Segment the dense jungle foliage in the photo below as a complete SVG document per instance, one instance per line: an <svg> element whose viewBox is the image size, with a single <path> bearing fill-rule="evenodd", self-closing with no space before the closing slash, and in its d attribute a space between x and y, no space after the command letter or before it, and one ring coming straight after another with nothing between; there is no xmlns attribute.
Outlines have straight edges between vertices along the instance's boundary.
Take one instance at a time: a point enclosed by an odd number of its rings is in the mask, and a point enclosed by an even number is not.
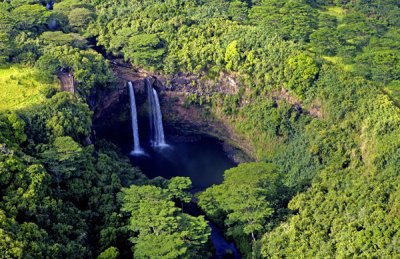
<svg viewBox="0 0 400 259"><path fill-rule="evenodd" d="M92 114L87 101L96 88L112 88L116 84L107 58L121 57L135 66L170 76L180 73L197 75L200 79L217 81L228 74L236 80L239 89L228 94L218 93L217 89L207 96L198 91L191 104L208 111L208 116L228 122L233 132L245 139L256 162L242 164L225 172L223 183L209 188L197 196L199 205L210 219L225 231L226 237L233 240L244 258L341 258L356 257L393 258L400 254L400 61L400 3L395 0L288 0L151 0L65 0L52 2L35 0L0 0L0 90L5 93L0 102L0 258L207 258L211 256L210 229L204 217L185 214L180 205L191 200L189 178L148 179L137 169L110 143L98 140L94 146L88 140L91 130ZM58 91L57 77L60 70L74 74L78 95Z"/></svg>

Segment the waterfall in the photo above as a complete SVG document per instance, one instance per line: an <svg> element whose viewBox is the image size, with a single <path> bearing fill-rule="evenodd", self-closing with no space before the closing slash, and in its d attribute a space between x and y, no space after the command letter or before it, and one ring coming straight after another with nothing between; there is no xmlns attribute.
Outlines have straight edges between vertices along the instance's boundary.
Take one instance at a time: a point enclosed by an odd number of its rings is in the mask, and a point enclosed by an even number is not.
<svg viewBox="0 0 400 259"><path fill-rule="evenodd" d="M143 154L143 152L140 146L140 142L138 128L137 116L136 105L134 90L131 81L128 82L129 90L130 100L131 120L133 136L134 144L134 148L131 153L133 155Z"/></svg>
<svg viewBox="0 0 400 259"><path fill-rule="evenodd" d="M166 144L165 139L162 121L162 115L160 107L158 95L156 91L152 86L150 80L146 77L145 83L147 87L148 98L149 106L150 128L151 136L151 145L154 147L167 147L168 145Z"/></svg>

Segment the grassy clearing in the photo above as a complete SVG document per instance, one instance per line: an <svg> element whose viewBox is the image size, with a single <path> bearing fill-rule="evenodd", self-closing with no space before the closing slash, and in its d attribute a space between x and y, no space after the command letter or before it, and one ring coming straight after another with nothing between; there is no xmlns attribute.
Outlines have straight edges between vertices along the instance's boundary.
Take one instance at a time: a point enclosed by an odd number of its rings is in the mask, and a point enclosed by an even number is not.
<svg viewBox="0 0 400 259"><path fill-rule="evenodd" d="M36 103L39 103L45 99L43 91L50 87L57 87L54 85L44 84L35 80L35 70L31 68L16 66L9 67L0 67L0 111L7 110L15 110L23 108Z"/></svg>
<svg viewBox="0 0 400 259"><path fill-rule="evenodd" d="M347 11L344 9L340 7L334 6L326 8L324 11L322 11L320 12L325 13L336 17L339 22L343 19L346 14Z"/></svg>
<svg viewBox="0 0 400 259"><path fill-rule="evenodd" d="M345 64L342 60L342 58L338 56L322 56L325 60L333 64L334 64L344 70L349 72L354 71L354 69L353 65L349 64Z"/></svg>

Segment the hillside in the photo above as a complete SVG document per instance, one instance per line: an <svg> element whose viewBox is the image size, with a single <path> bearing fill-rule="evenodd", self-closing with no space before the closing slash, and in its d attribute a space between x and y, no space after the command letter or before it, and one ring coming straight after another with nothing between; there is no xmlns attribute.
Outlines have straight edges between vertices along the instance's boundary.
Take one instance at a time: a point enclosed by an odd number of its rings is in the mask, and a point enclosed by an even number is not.
<svg viewBox="0 0 400 259"><path fill-rule="evenodd" d="M73 0L43 1L8 0L0 2L0 238L0 258L184 258L240 257L247 258L341 258L356 257L395 258L400 252L400 3L392 0L365 1L255 0L165 1L111 0ZM132 134L143 143L151 139L154 130L162 129L162 145L169 146L164 140L178 139L189 143L205 137L221 140L228 156L236 156L241 163L225 171L224 180L200 189L189 177L167 175L169 168L157 167L156 178L149 178L142 160L130 157L126 149L132 144ZM215 239L216 228L221 234L221 239L234 244L221 255ZM204 160L200 150L186 159ZM209 155L202 165L218 164ZM138 130L132 122L133 113L140 124ZM132 92L128 92L127 81L134 82ZM135 110L132 100L136 93Z"/></svg>
<svg viewBox="0 0 400 259"><path fill-rule="evenodd" d="M45 84L34 79L35 77L35 70L31 68L27 67L26 68L22 67L11 66L0 69L0 99L2 100L0 106L0 110L15 110L39 103L45 99L45 95L50 93L54 90L55 92L56 85L49 84Z"/></svg>

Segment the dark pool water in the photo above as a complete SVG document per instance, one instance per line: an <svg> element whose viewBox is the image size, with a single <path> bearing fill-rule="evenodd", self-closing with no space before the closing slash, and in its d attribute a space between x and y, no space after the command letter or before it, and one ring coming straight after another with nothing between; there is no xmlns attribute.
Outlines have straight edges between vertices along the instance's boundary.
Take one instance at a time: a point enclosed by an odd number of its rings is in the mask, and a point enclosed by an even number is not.
<svg viewBox="0 0 400 259"><path fill-rule="evenodd" d="M205 188L215 184L220 184L223 180L223 175L224 171L235 166L235 163L228 158L223 150L221 143L217 139L203 138L198 141L192 142L169 143L170 146L165 148L145 148L146 155L138 156L130 156L132 163L140 168L149 178L153 178L157 176L161 176L168 179L175 176L185 176L191 178L194 188Z"/></svg>

